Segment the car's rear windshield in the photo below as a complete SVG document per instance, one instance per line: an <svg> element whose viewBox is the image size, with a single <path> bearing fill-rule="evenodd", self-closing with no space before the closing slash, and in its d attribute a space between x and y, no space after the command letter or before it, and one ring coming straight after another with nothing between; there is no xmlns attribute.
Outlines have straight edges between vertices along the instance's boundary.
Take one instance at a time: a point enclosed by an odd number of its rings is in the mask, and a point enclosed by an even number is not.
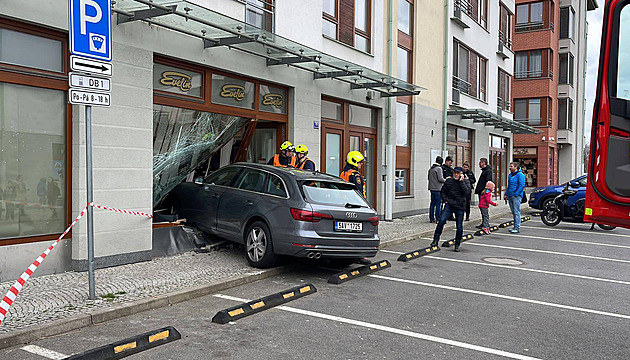
<svg viewBox="0 0 630 360"><path fill-rule="evenodd" d="M369 205L359 193L354 185L346 183L327 181L306 180L301 182L302 188L308 201L317 204L334 205L350 207L369 207Z"/></svg>

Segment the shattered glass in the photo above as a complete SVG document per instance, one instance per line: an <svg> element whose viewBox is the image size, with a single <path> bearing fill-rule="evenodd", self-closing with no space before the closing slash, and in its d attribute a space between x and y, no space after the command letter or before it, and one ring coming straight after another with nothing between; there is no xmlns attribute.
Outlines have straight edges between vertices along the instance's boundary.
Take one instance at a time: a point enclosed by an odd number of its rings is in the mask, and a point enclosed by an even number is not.
<svg viewBox="0 0 630 360"><path fill-rule="evenodd" d="M199 166L204 163L250 121L250 119L241 117L159 105L154 105L153 115L154 127L153 180L153 202L154 206L176 186Z"/></svg>

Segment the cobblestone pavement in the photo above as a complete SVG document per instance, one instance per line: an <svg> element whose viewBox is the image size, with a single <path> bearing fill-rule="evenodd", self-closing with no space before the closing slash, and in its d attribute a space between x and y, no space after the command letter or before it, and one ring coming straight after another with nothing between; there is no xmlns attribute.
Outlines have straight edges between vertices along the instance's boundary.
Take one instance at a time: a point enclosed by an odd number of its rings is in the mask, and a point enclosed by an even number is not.
<svg viewBox="0 0 630 360"><path fill-rule="evenodd" d="M189 252L169 257L159 258L150 261L95 270L95 292L97 300L88 300L88 272L69 272L32 278L27 282L9 311L5 320L0 327L0 333L5 333L33 325L85 313L95 309L111 307L125 302L129 302L209 283L239 275L260 273L257 269L250 267L240 250L228 248L206 253ZM0 283L2 297L15 281Z"/></svg>
<svg viewBox="0 0 630 360"><path fill-rule="evenodd" d="M239 275L256 274L261 272L249 266L240 248L229 246L205 253L191 252L168 257L157 258L150 261L95 270L95 292L97 300L88 300L88 272L68 272L31 278L25 285L0 326L0 333L5 333L48 322L151 297L227 279ZM428 222L428 214L396 219L390 222L384 220L379 226L382 243L432 230L435 225ZM0 283L0 296L4 296L15 280ZM491 209L491 215L498 215L510 211L502 202L500 207ZM476 223L480 219L479 210L474 207L471 211L471 221L466 225Z"/></svg>

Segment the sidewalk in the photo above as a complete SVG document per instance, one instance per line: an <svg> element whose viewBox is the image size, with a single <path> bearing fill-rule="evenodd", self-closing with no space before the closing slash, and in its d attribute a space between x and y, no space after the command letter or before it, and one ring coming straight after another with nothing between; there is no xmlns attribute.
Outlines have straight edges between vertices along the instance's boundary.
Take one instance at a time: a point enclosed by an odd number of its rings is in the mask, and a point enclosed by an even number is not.
<svg viewBox="0 0 630 360"><path fill-rule="evenodd" d="M170 305L229 288L276 275L286 271L286 266L262 271L249 266L241 249L229 246L208 252L190 252L173 256L154 259L150 261L95 270L96 300L88 300L88 272L72 272L36 277L30 278L11 307L4 321L0 326L0 348L5 348L110 320L138 312ZM428 214L380 222L381 248L431 235L435 225L428 222ZM465 223L465 228L470 229L479 224L480 216L478 209L472 208L470 222ZM500 202L500 206L491 209L491 216L502 216L509 212L509 207ZM4 296L16 280L0 283L0 296ZM449 222L445 228L453 228L455 223ZM49 244L42 243L43 249ZM55 256L54 250L49 256Z"/></svg>

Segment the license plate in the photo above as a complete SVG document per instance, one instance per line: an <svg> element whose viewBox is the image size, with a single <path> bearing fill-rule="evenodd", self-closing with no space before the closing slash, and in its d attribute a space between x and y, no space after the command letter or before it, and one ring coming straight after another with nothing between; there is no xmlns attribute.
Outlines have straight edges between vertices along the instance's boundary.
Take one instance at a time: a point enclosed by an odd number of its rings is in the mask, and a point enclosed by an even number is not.
<svg viewBox="0 0 630 360"><path fill-rule="evenodd" d="M362 223L352 222L340 222L336 221L334 224L334 230L336 231L357 232L362 232Z"/></svg>

